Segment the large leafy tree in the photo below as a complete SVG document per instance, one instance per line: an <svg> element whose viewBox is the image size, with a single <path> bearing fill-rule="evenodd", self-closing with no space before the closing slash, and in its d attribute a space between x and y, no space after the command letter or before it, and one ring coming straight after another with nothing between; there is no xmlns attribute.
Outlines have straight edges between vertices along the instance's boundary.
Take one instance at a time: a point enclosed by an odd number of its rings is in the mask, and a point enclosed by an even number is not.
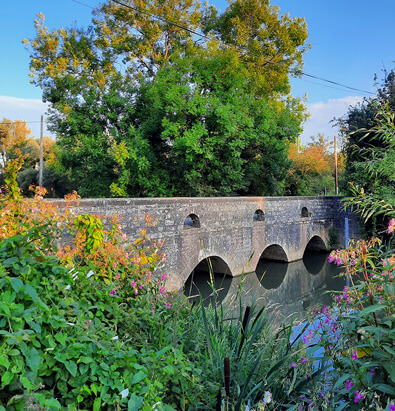
<svg viewBox="0 0 395 411"><path fill-rule="evenodd" d="M44 17L40 14L36 21L37 37L25 43L31 50L31 74L34 83L43 89L43 98L51 103L51 129L58 134L57 153L57 168L67 173L83 196L135 196L273 194L281 191L288 165L287 152L289 141L298 134L304 115L304 106L290 95L289 74L301 68L307 29L303 20L279 15L279 10L268 1L248 0L231 1L226 11L220 16L213 6L202 9L197 0L125 0L122 5L114 1L102 4L95 12L92 26L87 29L75 28L49 31L44 24Z"/></svg>
<svg viewBox="0 0 395 411"><path fill-rule="evenodd" d="M388 215L393 215L395 208L395 127L394 119L395 107L395 71L385 73L382 85L378 89L377 96L349 109L347 115L337 121L340 126L345 139L346 164L345 177L348 187L350 196L348 204L354 206L361 213L367 223L368 232L373 233L384 231L387 225Z"/></svg>

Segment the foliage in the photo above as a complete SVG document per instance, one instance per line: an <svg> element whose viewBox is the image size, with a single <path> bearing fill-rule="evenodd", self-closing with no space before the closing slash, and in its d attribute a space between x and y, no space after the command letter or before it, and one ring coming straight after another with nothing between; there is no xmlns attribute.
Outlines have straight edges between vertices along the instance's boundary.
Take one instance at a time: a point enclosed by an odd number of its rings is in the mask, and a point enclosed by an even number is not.
<svg viewBox="0 0 395 411"><path fill-rule="evenodd" d="M181 329L175 325L184 320L188 312L182 299L166 292L164 285L165 275L158 279L152 274L152 265L157 266L163 257L155 244L151 245L145 233L126 252L124 246L115 242L119 229L114 220L112 229L108 234L95 216L75 216L65 210L62 215L56 210L46 208L47 204L40 197L30 200L21 198L16 182L17 164L10 163L7 193L1 195L1 215L5 224L0 245L0 365L1 377L0 408L10 410L43 407L47 409L78 409L83 404L83 408L97 410L110 407L151 410L154 405L159 409L170 410L183 404L183 410L191 403L197 404L200 393L198 379L199 371L187 358L181 347L177 346ZM73 247L68 248L67 264L73 263L74 268L66 267L56 258L58 231L72 227L75 232L75 246L79 251L79 259L73 260ZM85 262L94 262L94 268L101 268L101 262L91 257L107 241L114 247L106 250L119 268L127 258L127 268L94 273ZM167 325L175 330L171 335L166 330ZM103 282L102 278L115 280L110 283ZM66 255L65 247L59 249ZM76 199L76 193L70 199Z"/></svg>
<svg viewBox="0 0 395 411"><path fill-rule="evenodd" d="M4 117L0 125L0 174L3 174L9 162L16 158L18 154L30 141L29 136L31 132L31 129L27 127L26 122L21 120L12 121Z"/></svg>
<svg viewBox="0 0 395 411"><path fill-rule="evenodd" d="M378 238L367 241L361 240L344 250L332 252L329 260L344 267L344 274L351 284L336 296L336 303L331 307L324 307L319 316L312 319L312 329L305 339L306 344L312 348L321 348L322 357L316 358L316 361L331 363L331 369L314 393L306 394L306 403L311 404L323 403L327 409L353 409L357 410L372 407L379 410L387 409L389 403L395 404L395 353L393 349L395 341L394 313L395 309L395 295L393 283L395 271L395 257L392 244L381 248Z"/></svg>
<svg viewBox="0 0 395 411"><path fill-rule="evenodd" d="M289 195L322 195L325 193L335 195L335 158L334 153L330 151L332 144L323 134L318 133L317 137L312 136L312 141L300 150L296 142L290 145L289 155L289 159L293 161L287 177L285 191ZM344 165L344 157L340 152L338 155L338 172L341 173Z"/></svg>
<svg viewBox="0 0 395 411"><path fill-rule="evenodd" d="M287 157L288 141L298 134L304 115L303 103L290 95L289 74L299 72L308 32L304 20L280 15L277 7L270 5L268 1L233 1L221 16L213 6L200 10L200 2L193 0L152 1L128 0L127 7L107 1L94 12L93 26L87 29L75 28L49 31L44 24L44 15L39 15L35 22L38 36L24 42L31 51L31 80L43 89L43 99L51 103L51 129L58 134L56 157L50 162L53 169L66 174L81 195L94 197L196 195L271 194L281 193L288 164ZM198 31L206 34L197 40L194 35Z"/></svg>
<svg viewBox="0 0 395 411"><path fill-rule="evenodd" d="M358 106L350 108L348 114L343 119L338 119L338 123L346 140L345 149L347 161L345 171L345 181L354 184L347 187L351 196L347 201L351 204L360 212L364 209L358 203L362 203L368 206L368 202L364 199L365 193L376 206L381 201L385 203L387 208L393 208L395 204L395 171L394 167L395 161L394 117L395 101L395 72L386 73L382 87L378 89L378 96L365 102ZM364 216L366 220L374 218L367 222L368 232L375 234L383 232L389 221L379 216L369 207ZM352 201L352 197L356 197L356 201Z"/></svg>

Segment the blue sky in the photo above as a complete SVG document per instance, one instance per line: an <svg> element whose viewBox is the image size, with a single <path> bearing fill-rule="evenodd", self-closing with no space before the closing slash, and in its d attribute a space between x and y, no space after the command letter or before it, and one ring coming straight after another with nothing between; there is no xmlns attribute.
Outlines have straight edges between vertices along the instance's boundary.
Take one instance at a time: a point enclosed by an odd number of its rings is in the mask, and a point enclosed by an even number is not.
<svg viewBox="0 0 395 411"><path fill-rule="evenodd" d="M374 73L382 79L382 69L394 69L395 51L395 26L392 19L395 14L395 0L378 0L374 2L365 0L275 0L271 2L280 7L282 13L289 12L292 17L305 17L309 32L309 41L312 47L305 55L304 72L362 90L374 92ZM22 39L34 37L34 19L37 13L41 12L45 15L47 26L51 29L74 24L86 26L91 20L91 9L70 0L19 0L17 1L2 1L0 7L0 49L1 53L0 66L0 118L22 119L28 121L34 135L39 137L39 125L40 115L45 113L46 107L41 101L41 90L29 84L29 56L22 43ZM355 104L364 97L369 97L368 93L351 90L306 77L291 80L295 97L307 95L307 106L312 118L306 123L302 139L306 142L310 136L322 132L330 138L338 132L328 123L332 118L346 114L349 104ZM227 4L226 0L209 0L219 9L224 10ZM96 7L100 0L81 0L81 2Z"/></svg>

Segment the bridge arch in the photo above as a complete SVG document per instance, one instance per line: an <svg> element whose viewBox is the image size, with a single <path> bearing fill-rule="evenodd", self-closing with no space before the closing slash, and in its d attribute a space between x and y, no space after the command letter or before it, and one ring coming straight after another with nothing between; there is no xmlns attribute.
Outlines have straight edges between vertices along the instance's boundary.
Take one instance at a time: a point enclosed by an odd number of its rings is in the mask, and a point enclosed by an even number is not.
<svg viewBox="0 0 395 411"><path fill-rule="evenodd" d="M194 302L200 301L200 297L202 297L205 305L216 302L222 301L226 296L230 288L232 278L232 274L228 264L220 257L213 255L202 259L191 272L184 285L184 294ZM218 294L216 301L213 297L212 286L216 289Z"/></svg>
<svg viewBox="0 0 395 411"><path fill-rule="evenodd" d="M317 275L323 268L325 264L327 257L327 246L324 240L318 235L314 235L308 242L305 248L303 256L303 262L308 272L313 275Z"/></svg>
<svg viewBox="0 0 395 411"><path fill-rule="evenodd" d="M265 215L263 211L261 209L257 209L254 214L253 219L254 222L259 221L265 221Z"/></svg>
<svg viewBox="0 0 395 411"><path fill-rule="evenodd" d="M200 228L200 221L199 217L195 214L191 213L192 214L188 214L188 215L185 219L183 225L184 223L184 228Z"/></svg>
<svg viewBox="0 0 395 411"><path fill-rule="evenodd" d="M283 247L278 244L272 244L265 248L263 252L261 254L260 259L274 260L277 261L288 262L288 257Z"/></svg>

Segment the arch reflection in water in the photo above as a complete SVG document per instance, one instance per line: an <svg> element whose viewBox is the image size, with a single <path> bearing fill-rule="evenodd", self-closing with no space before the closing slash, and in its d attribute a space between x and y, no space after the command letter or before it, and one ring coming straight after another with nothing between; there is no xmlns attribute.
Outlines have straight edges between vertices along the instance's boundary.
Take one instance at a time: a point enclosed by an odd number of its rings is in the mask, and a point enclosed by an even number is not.
<svg viewBox="0 0 395 411"><path fill-rule="evenodd" d="M230 270L227 264L219 257L208 257L199 263L188 278L184 286L184 294L194 303L200 302L200 298L202 298L205 306L214 303L213 286L217 293L216 302L222 302L228 293L232 280Z"/></svg>
<svg viewBox="0 0 395 411"><path fill-rule="evenodd" d="M260 281L261 285L267 290L271 289L275 289L280 286L284 279L288 269L287 256L283 248L280 245L274 244L266 248L263 252L261 256L255 271L257 276Z"/></svg>
<svg viewBox="0 0 395 411"><path fill-rule="evenodd" d="M322 270L324 266L327 259L328 255L325 244L321 237L317 236L313 236L310 240L307 245L303 257L303 261L307 271L311 274L315 275L319 274Z"/></svg>

